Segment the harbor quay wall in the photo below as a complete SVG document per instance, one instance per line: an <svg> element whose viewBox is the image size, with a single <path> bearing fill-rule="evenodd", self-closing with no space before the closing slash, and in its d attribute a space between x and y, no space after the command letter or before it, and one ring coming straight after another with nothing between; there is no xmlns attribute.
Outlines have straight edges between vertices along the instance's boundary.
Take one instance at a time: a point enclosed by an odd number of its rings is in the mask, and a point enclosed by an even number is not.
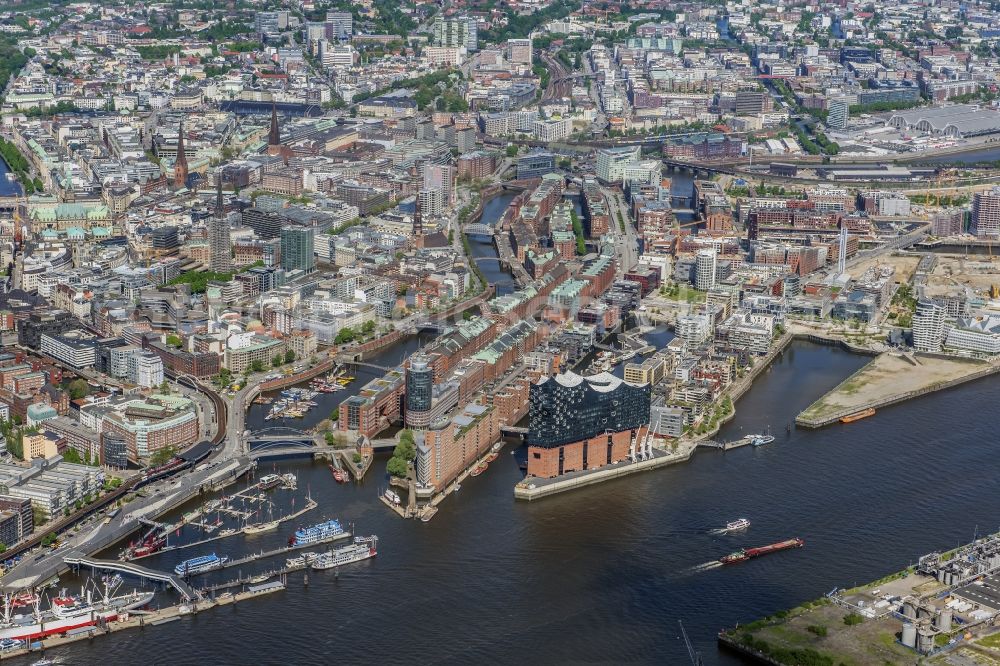
<svg viewBox="0 0 1000 666"><path fill-rule="evenodd" d="M373 340L362 344L352 349L348 350L349 352L359 356L360 360L365 360L375 353L399 341L409 334L399 330L395 330L387 335L378 337Z"/></svg>
<svg viewBox="0 0 1000 666"><path fill-rule="evenodd" d="M762 373L796 340L803 340L826 345L839 346L848 351L874 356L878 353L869 349L852 345L841 339L810 334L786 332L776 342L767 354L757 360L746 375L728 386L719 397L729 397L733 403L733 409L719 421L710 431L687 440L679 440L680 450L676 453L625 465L597 469L572 478L544 481L530 488L528 484L520 483L514 488L515 499L532 500L648 470L688 461L698 446L698 442L713 438L723 426L734 418L736 413L736 403L751 387L755 379ZM529 457L529 469L532 462Z"/></svg>
<svg viewBox="0 0 1000 666"><path fill-rule="evenodd" d="M755 663L772 665L773 666L787 666L766 655L743 644L724 634L720 633L718 637L718 642L721 647L736 653L743 657L750 658Z"/></svg>
<svg viewBox="0 0 1000 666"><path fill-rule="evenodd" d="M854 345L842 339L838 338L822 336L815 334L794 333L793 335L795 339L805 340L817 344L832 346L836 346L853 353L871 356L878 356L880 352L864 347Z"/></svg>
<svg viewBox="0 0 1000 666"><path fill-rule="evenodd" d="M92 630L66 635L54 635L38 641L33 641L30 647L4 653L3 659L8 659L29 654L33 652L65 646L84 640L90 640L116 632L131 629L143 629L175 621L186 615L208 610L217 606L224 606L286 589L282 587L272 587L254 591L241 591L225 597L221 597L213 601L201 600L185 608L181 606L171 606L153 611L131 613L127 619L109 623L101 627L96 627Z"/></svg>

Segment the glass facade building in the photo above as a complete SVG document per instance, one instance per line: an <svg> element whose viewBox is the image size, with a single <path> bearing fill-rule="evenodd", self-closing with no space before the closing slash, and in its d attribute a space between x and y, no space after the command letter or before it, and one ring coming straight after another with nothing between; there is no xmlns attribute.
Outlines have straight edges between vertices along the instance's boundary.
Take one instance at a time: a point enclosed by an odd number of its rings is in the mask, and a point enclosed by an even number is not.
<svg viewBox="0 0 1000 666"><path fill-rule="evenodd" d="M431 409L433 393L433 369L429 366L428 361L425 357L415 355L411 358L409 367L406 372L406 412L426 412Z"/></svg>
<svg viewBox="0 0 1000 666"><path fill-rule="evenodd" d="M314 243L314 233L311 228L290 226L286 226L281 228L281 259L282 267L287 271L301 270L308 273L315 269Z"/></svg>
<svg viewBox="0 0 1000 666"><path fill-rule="evenodd" d="M588 439L604 433L613 433L636 429L649 424L651 393L650 385L638 385L629 383L607 373L586 377L571 373L543 379L530 387L529 422L527 440L529 446L551 448Z"/></svg>

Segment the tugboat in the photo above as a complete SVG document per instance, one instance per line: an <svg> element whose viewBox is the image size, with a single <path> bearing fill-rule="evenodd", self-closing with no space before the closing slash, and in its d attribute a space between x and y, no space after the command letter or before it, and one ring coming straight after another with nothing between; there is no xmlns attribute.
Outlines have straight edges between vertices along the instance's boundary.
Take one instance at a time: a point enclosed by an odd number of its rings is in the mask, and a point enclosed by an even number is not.
<svg viewBox="0 0 1000 666"><path fill-rule="evenodd" d="M476 466L471 473L471 476L475 477L485 472L488 468L488 463L484 462Z"/></svg>

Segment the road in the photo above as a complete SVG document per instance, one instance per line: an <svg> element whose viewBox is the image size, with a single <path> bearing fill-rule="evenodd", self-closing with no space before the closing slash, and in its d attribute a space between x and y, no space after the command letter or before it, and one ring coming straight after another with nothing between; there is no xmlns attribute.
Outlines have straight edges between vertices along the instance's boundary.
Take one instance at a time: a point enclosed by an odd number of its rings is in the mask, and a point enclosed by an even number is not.
<svg viewBox="0 0 1000 666"><path fill-rule="evenodd" d="M624 201L620 191L609 188L602 188L612 214L611 227L611 234L614 240L618 257L618 269L617 274L620 278L637 264L639 256L638 237L635 227L631 219L628 207ZM622 233L618 221L619 214L624 223L625 233Z"/></svg>

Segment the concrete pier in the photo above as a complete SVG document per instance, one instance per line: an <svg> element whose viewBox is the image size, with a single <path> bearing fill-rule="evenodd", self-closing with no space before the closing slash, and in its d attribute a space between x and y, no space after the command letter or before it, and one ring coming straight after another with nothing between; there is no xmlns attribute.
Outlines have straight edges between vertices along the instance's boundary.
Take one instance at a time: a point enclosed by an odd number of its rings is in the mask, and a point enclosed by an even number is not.
<svg viewBox="0 0 1000 666"><path fill-rule="evenodd" d="M69 635L58 635L32 642L32 647L3 652L3 660L11 658L58 648L86 640L90 640L116 632L131 629L141 629L147 626L154 626L181 619L184 615L191 615L211 609L217 606L233 604L249 599L284 590L284 584L273 583L269 585L252 586L243 591L222 596L214 600L200 600L187 604L178 605L152 611L138 611L123 614L121 619L93 629Z"/></svg>

